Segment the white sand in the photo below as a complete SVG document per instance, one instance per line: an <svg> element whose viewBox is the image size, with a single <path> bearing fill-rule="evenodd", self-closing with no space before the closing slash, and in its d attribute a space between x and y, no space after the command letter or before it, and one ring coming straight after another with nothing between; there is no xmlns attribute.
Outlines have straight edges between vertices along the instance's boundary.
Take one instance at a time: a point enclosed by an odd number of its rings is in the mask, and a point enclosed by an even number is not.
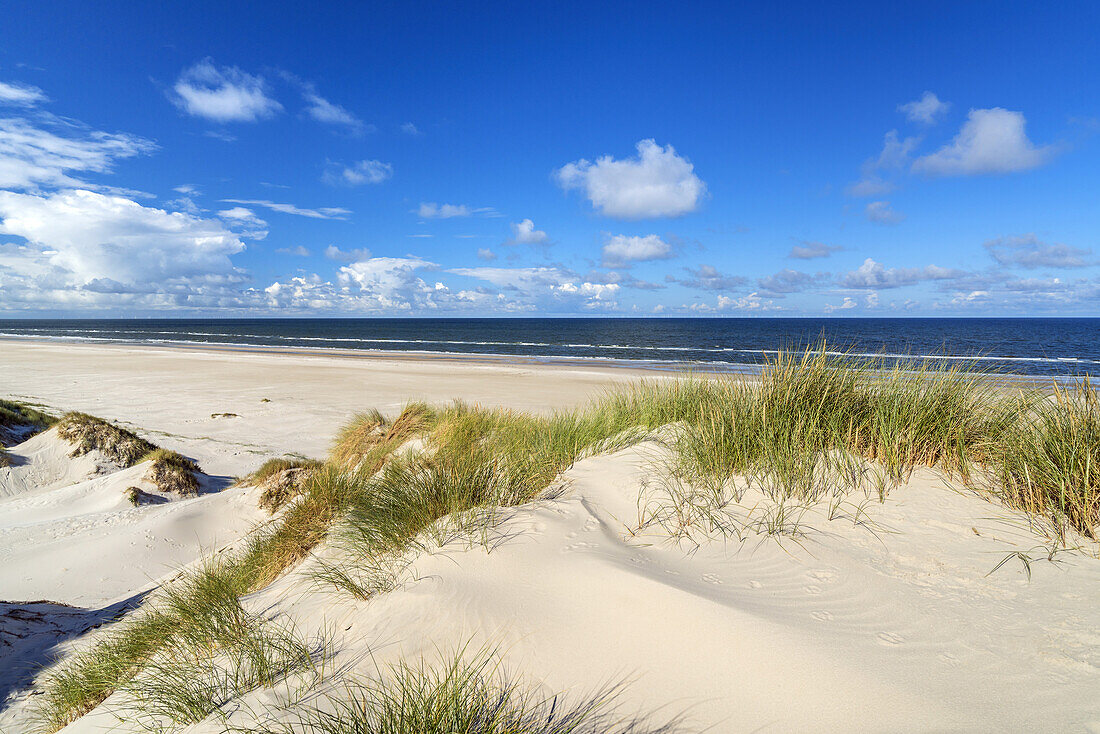
<svg viewBox="0 0 1100 734"><path fill-rule="evenodd" d="M553 691L590 692L609 682L627 681L620 700L626 711L684 712L697 727L717 732L925 731L1100 732L1100 561L1086 553L1061 553L1051 562L1022 515L949 488L932 472L919 472L881 504L856 494L834 520L822 506L802 516L799 542L749 534L742 542L707 541L690 553L653 528L635 535L640 494L653 489L664 448L650 443L617 454L584 459L566 474L569 491L561 498L516 509L502 526L494 550L457 543L416 559L402 588L366 603L315 589L308 562L247 601L252 608L296 623L304 633L334 631L338 676L323 685L338 687L350 672L372 675L377 665L484 644L500 647L509 669ZM73 407L140 425L151 438L231 473L250 469L268 451L322 454L333 431L350 412L375 405L389 411L410 398L462 398L532 409L574 403L624 374L594 370L249 355L245 357L89 347L48 347L34 371L36 346L0 344L1 389L61 408ZM183 562L256 520L253 497L241 490L137 509L111 505L108 484L122 480L113 475L42 491L14 492L0 503L0 598L13 598L7 588L96 608L134 593L160 569L108 573L92 582L86 565L76 577L55 570L94 554L104 568L132 563L139 533L156 562ZM230 706L235 724L251 723L251 711L274 711L283 691L256 691ZM110 713L111 701L64 731L136 730ZM59 608L29 610L67 631L88 623ZM181 537L182 528L206 539L172 555L156 550L161 539ZM0 715L0 729L21 731L21 704ZM1007 553L1030 554L1031 578L1016 558L990 574ZM243 418L208 420L202 414L237 411ZM24 659L49 648L23 643ZM220 732L210 720L186 731ZM94 596L97 583L115 595ZM74 385L63 377L84 374Z"/></svg>

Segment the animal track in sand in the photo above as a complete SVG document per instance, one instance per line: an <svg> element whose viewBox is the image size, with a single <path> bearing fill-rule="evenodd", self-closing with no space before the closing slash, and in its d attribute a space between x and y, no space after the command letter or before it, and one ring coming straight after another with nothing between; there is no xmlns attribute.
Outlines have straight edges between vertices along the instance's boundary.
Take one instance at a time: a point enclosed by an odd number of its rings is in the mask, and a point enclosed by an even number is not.
<svg viewBox="0 0 1100 734"><path fill-rule="evenodd" d="M708 583L719 585L723 583L719 576L712 573L702 574L702 580Z"/></svg>
<svg viewBox="0 0 1100 734"><path fill-rule="evenodd" d="M749 588L756 589L763 588L763 584L758 581L750 580L748 583Z"/></svg>
<svg viewBox="0 0 1100 734"><path fill-rule="evenodd" d="M827 583L835 581L837 577L837 573L830 569L815 569L807 572L806 575L810 578L816 581Z"/></svg>
<svg viewBox="0 0 1100 734"><path fill-rule="evenodd" d="M815 585L808 585L803 587L803 591L809 594L814 594L814 595L822 593L822 589Z"/></svg>
<svg viewBox="0 0 1100 734"><path fill-rule="evenodd" d="M877 639L881 644L889 646L895 646L903 644L905 641L904 637L895 633L881 632L877 634Z"/></svg>
<svg viewBox="0 0 1100 734"><path fill-rule="evenodd" d="M815 620L822 621L831 621L833 616L831 612L824 610L818 610L811 613L811 615Z"/></svg>

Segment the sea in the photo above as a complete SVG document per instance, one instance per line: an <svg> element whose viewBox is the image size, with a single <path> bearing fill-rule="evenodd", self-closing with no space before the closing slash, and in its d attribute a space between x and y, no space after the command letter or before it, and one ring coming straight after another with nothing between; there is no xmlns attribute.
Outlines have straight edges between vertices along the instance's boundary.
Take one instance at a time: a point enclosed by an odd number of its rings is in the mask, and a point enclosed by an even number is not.
<svg viewBox="0 0 1100 734"><path fill-rule="evenodd" d="M875 358L888 367L899 362L956 363L973 370L1039 377L1067 377L1100 375L1100 318L845 318L841 319L645 318L447 318L443 319L333 318L325 319L244 319L0 320L0 337L81 342L202 346L215 345L238 348L276 347L304 349L378 350L422 354L493 355L531 361L620 365L660 370L688 368L707 371L754 372L781 350L821 349L854 358Z"/></svg>

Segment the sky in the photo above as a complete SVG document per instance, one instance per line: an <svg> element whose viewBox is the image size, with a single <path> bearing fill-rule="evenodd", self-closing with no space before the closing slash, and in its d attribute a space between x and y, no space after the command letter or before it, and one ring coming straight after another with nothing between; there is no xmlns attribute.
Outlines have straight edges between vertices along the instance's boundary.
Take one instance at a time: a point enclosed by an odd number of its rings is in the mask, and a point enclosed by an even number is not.
<svg viewBox="0 0 1100 734"><path fill-rule="evenodd" d="M22 3L6 6L0 32L0 317L483 316L1098 316L1100 307L1100 5L1092 2L974 2L899 3L340 3Z"/></svg>

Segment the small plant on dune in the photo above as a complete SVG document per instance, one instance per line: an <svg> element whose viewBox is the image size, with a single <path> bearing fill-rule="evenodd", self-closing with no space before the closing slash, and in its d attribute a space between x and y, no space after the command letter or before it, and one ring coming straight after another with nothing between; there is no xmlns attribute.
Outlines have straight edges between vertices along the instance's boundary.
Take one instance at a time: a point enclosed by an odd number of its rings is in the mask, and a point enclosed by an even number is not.
<svg viewBox="0 0 1100 734"><path fill-rule="evenodd" d="M160 491L173 493L185 496L193 496L199 494L200 486L196 474L201 473L198 465L193 461L173 451L157 448L147 454L142 458L142 462L149 462L150 466L147 478L155 484Z"/></svg>
<svg viewBox="0 0 1100 734"><path fill-rule="evenodd" d="M4 448L0 447L0 468L5 468L11 466L13 462L11 456Z"/></svg>
<svg viewBox="0 0 1100 734"><path fill-rule="evenodd" d="M76 412L71 412L64 415L57 424L58 435L75 446L70 456L82 456L94 450L100 452L110 460L124 468L133 466L157 447L127 430L94 416Z"/></svg>
<svg viewBox="0 0 1100 734"><path fill-rule="evenodd" d="M561 696L544 696L501 673L499 662L486 655L467 663L459 653L439 667L430 667L423 662L416 665L400 664L393 666L378 680L348 686L343 696L330 699L325 706L297 712L297 721L275 725L276 732L310 731L319 734L523 734L672 734L679 722L655 725L642 718L621 716L613 709L614 689L572 702Z"/></svg>
<svg viewBox="0 0 1100 734"><path fill-rule="evenodd" d="M293 498L301 494L309 474L321 466L321 462L305 459L272 458L268 460L257 470L243 479L240 483L249 484L261 488L258 506L272 514L282 507Z"/></svg>
<svg viewBox="0 0 1100 734"><path fill-rule="evenodd" d="M7 442L22 441L56 423L58 418L18 402L0 399L0 449Z"/></svg>
<svg viewBox="0 0 1100 734"><path fill-rule="evenodd" d="M435 411L425 404L413 402L407 405L393 422L389 422L376 410L358 415L338 433L330 458L334 464L348 468L372 469L378 471L386 457L413 437L422 434L432 422Z"/></svg>
<svg viewBox="0 0 1100 734"><path fill-rule="evenodd" d="M1004 435L994 456L1003 499L1009 504L1052 520L1056 528L1071 527L1095 539L1100 521L1100 394L1087 378L1070 387L1057 387L1052 399L1034 405L1018 429Z"/></svg>
<svg viewBox="0 0 1100 734"><path fill-rule="evenodd" d="M266 621L245 609L239 600L250 581L237 564L211 562L164 589L125 620L105 630L95 643L60 662L39 681L44 695L35 702L33 711L42 731L55 731L101 704L113 692L124 691L126 706L151 724L198 721L232 697L261 686L271 685L292 672L312 670L327 652L323 642L305 643L290 630Z"/></svg>

